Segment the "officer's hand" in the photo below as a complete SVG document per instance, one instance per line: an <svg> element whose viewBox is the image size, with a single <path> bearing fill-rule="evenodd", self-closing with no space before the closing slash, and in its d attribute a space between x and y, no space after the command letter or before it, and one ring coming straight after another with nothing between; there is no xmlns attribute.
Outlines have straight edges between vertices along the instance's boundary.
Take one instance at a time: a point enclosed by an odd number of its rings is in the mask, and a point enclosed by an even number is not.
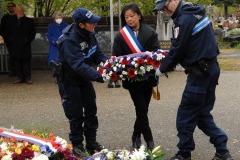
<svg viewBox="0 0 240 160"><path fill-rule="evenodd" d="M156 67L155 72L156 70L155 75L161 77L165 75L165 74L161 72L159 68L157 68Z"/></svg>
<svg viewBox="0 0 240 160"><path fill-rule="evenodd" d="M103 77L100 77L95 80L97 81L95 82L104 83Z"/></svg>

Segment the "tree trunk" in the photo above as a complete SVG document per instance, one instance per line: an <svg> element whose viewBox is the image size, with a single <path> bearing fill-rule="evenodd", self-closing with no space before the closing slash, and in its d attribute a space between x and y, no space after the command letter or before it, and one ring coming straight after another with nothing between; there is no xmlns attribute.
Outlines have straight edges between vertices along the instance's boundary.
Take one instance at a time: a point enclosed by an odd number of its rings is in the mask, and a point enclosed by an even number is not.
<svg viewBox="0 0 240 160"><path fill-rule="evenodd" d="M226 20L228 17L228 6L224 5L224 16Z"/></svg>

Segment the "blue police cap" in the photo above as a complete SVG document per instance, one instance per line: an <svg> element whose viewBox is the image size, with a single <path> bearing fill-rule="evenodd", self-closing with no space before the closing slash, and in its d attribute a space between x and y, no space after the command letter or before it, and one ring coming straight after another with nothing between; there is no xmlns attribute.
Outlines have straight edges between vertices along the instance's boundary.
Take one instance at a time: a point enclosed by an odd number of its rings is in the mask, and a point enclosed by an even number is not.
<svg viewBox="0 0 240 160"><path fill-rule="evenodd" d="M79 24L80 23L98 23L101 17L99 16L94 15L92 12L87 9L83 8L81 8L77 9L73 14L72 17L75 23Z"/></svg>
<svg viewBox="0 0 240 160"><path fill-rule="evenodd" d="M156 0L156 5L153 10L154 11L161 11L164 7L167 0Z"/></svg>

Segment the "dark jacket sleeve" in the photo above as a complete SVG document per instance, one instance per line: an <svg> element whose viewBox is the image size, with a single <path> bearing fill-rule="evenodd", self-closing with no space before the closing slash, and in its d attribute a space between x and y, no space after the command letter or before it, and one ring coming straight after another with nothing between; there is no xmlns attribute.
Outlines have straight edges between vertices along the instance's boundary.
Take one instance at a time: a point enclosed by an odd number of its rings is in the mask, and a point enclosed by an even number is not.
<svg viewBox="0 0 240 160"><path fill-rule="evenodd" d="M186 55L186 51L188 50L191 39L191 34L196 22L196 19L190 14L186 14L181 16L174 22L175 24L175 29L174 36L176 36L172 38L172 44L169 51L168 55L164 58L162 63L160 67L160 71L163 73L170 71L183 59L184 59Z"/></svg>

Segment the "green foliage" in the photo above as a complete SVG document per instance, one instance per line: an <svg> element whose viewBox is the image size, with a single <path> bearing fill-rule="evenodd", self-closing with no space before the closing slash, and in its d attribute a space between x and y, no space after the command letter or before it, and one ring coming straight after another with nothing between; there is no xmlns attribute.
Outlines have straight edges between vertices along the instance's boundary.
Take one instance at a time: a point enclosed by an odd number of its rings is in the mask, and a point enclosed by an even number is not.
<svg viewBox="0 0 240 160"><path fill-rule="evenodd" d="M51 17L54 12L56 11L60 11L66 16L71 16L74 11L75 10L80 7L88 8L88 9L93 11L96 14L102 16L110 16L110 0L76 0L23 0L5 0L4 3L3 7L6 8L7 3L11 1L17 4L17 5L21 5L25 8L25 12L27 16L34 17ZM142 1L136 0L120 0L121 3L120 10L121 12L122 7L126 4L131 2L136 3L139 7L141 11L144 16L151 15L155 15L155 13L151 11L154 8L155 4L155 0L146 0ZM205 5L214 4L220 6L235 6L238 4L240 4L240 0L185 0L191 2ZM112 0L113 2L113 11L115 16L119 16L119 9L118 2L119 0ZM230 12L234 12L233 8Z"/></svg>
<svg viewBox="0 0 240 160"><path fill-rule="evenodd" d="M238 42L238 43L235 47L236 49L240 49L240 42Z"/></svg>

